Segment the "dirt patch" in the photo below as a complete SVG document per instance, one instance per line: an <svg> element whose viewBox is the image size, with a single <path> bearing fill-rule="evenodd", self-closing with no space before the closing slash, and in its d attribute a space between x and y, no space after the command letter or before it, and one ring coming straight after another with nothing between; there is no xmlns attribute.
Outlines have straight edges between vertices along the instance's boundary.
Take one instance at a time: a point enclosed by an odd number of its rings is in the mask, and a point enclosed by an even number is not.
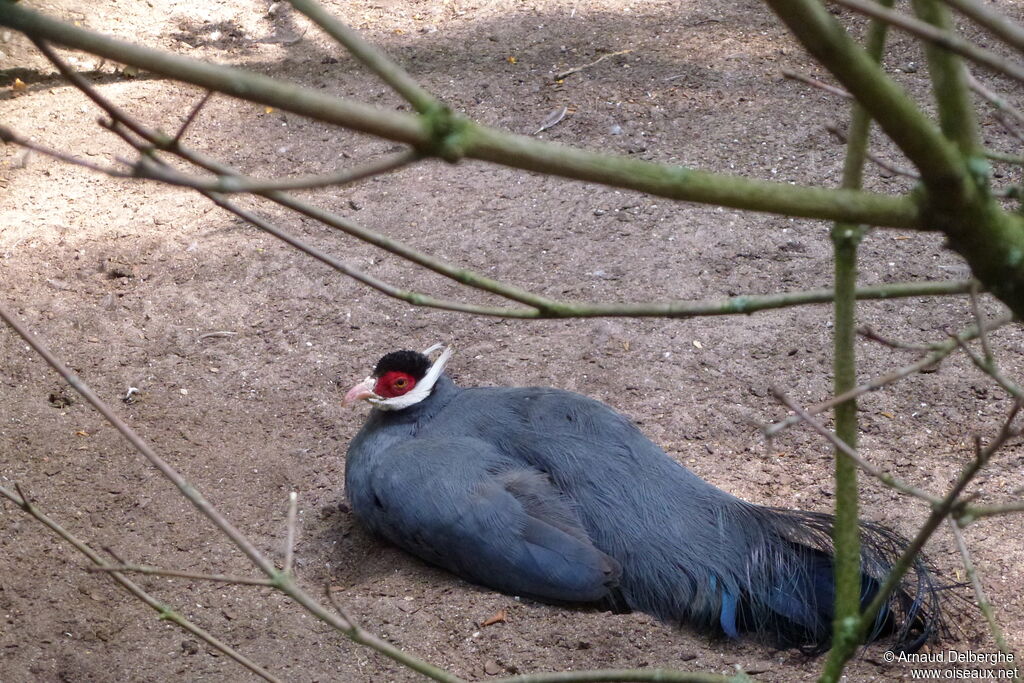
<svg viewBox="0 0 1024 683"><path fill-rule="evenodd" d="M339 585L339 598L367 629L464 677L601 667L667 667L699 671L759 671L763 680L812 680L822 660L666 627L643 615L615 615L518 601L459 581L367 536L344 506L344 452L364 415L340 409L341 392L388 349L454 344L453 376L466 385L550 385L593 395L635 418L650 437L707 480L753 502L821 510L832 507L827 445L798 428L766 447L756 428L782 414L767 389L775 383L806 403L829 395L830 310L823 306L715 319L513 322L416 309L366 290L184 191L108 178L6 147L0 201L0 272L4 302L263 550L280 552L288 490L301 494L297 572L307 586ZM528 134L562 106L570 115L540 137L642 158L786 181L836 183L843 151L822 128L848 116L841 101L779 77L784 68L822 75L760 3L493 2L334 2L331 9L396 58L429 90L480 122ZM316 203L460 265L553 297L594 300L688 299L827 286L830 282L828 225L691 205L484 165L427 163L347 190L317 194ZM84 539L136 562L199 571L248 572L247 563L93 412L10 333L0 334L0 478L21 483L43 509ZM245 680L248 674L130 599L32 521L5 504L0 542L0 680ZM234 64L384 107L402 107L398 99L302 19L262 3L189 4L156 0L145 5L121 2L76 14L67 2L40 7L95 29L186 55ZM993 435L1010 403L960 357L863 400L864 451L879 463L931 491L944 491L969 456L972 434ZM141 585L288 680L412 680L414 675L340 637L267 590L144 577ZM394 145L217 96L190 130L190 143L260 177L325 172L388 150ZM59 81L19 36L3 36L4 66L29 86L23 94L0 101L0 117L19 132L98 163L128 152L94 125L98 113L78 92ZM1022 523L1005 518L971 526L966 534L1010 642L1024 642ZM876 231L863 244L862 283L961 277L965 266L932 235ZM105 94L147 121L173 131L202 93L81 56L76 60ZM971 321L965 297L864 303L862 320L896 339L930 343ZM440 295L479 298L335 232L283 216L286 228L378 277ZM863 515L911 534L928 510L865 480ZM893 36L892 72L913 93L928 85L920 55L906 38ZM942 647L990 653L994 649L981 618L969 610ZM985 490L1008 494L1019 486L1024 450L1010 446L983 481ZM908 677L907 667L885 665L876 646L850 666L851 681ZM873 377L915 357L861 342L861 378ZM928 547L944 581L963 578L952 540L944 531ZM993 343L1008 374L1022 370L1022 334L1012 329L995 335ZM908 183L872 168L867 183L878 191L904 191ZM1011 151L1002 129L984 120L986 144ZM556 83L551 75L629 49ZM506 622L480 626L502 609Z"/></svg>

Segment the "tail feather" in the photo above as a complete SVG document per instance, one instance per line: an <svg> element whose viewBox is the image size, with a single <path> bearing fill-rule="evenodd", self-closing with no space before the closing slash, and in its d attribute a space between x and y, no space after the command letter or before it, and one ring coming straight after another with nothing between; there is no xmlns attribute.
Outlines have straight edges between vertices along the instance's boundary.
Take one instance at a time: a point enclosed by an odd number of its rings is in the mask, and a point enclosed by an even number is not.
<svg viewBox="0 0 1024 683"><path fill-rule="evenodd" d="M831 515L750 505L747 510L749 525L746 532L752 549L746 572L748 579L735 617L736 629L768 635L781 647L799 647L812 653L828 649L831 636L835 588L834 579L832 530L834 521ZM924 558L919 558L884 604L876 618L869 640L891 636L896 648L912 653L943 628L939 596L931 570ZM880 525L861 522L862 609L873 600L890 570L909 542L897 533ZM723 620L729 609L723 593Z"/></svg>

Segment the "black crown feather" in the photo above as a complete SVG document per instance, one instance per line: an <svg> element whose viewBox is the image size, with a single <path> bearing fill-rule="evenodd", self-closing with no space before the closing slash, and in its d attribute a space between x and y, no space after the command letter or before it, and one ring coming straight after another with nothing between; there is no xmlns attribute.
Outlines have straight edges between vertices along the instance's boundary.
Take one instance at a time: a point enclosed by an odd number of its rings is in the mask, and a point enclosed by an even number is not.
<svg viewBox="0 0 1024 683"><path fill-rule="evenodd" d="M390 371L398 371L406 373L418 380L423 378L431 366L431 362L424 354L409 350L401 350L388 353L379 360L374 369L374 376L379 377Z"/></svg>

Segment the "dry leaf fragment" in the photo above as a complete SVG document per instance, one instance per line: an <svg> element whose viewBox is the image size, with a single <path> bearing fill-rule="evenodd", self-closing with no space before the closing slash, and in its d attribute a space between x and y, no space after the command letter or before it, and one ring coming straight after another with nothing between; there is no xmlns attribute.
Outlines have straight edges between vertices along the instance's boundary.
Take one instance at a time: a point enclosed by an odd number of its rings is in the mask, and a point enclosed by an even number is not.
<svg viewBox="0 0 1024 683"><path fill-rule="evenodd" d="M75 433L76 436L85 437L89 436L89 432L82 430L77 430Z"/></svg>
<svg viewBox="0 0 1024 683"><path fill-rule="evenodd" d="M25 91L28 87L26 83L17 77L11 87L14 92L21 92Z"/></svg>
<svg viewBox="0 0 1024 683"><path fill-rule="evenodd" d="M507 612L504 608L492 616L482 622L481 625L483 627L491 626L497 623L507 623Z"/></svg>
<svg viewBox="0 0 1024 683"><path fill-rule="evenodd" d="M703 346L701 342L697 340L693 340L692 345L698 349L703 349Z"/></svg>
<svg viewBox="0 0 1024 683"><path fill-rule="evenodd" d="M510 56L506 58L506 61L511 64L515 64L519 61L518 60L515 56Z"/></svg>
<svg viewBox="0 0 1024 683"><path fill-rule="evenodd" d="M881 415L890 419L895 419L895 415L891 413L882 411L884 412L879 413L881 414Z"/></svg>

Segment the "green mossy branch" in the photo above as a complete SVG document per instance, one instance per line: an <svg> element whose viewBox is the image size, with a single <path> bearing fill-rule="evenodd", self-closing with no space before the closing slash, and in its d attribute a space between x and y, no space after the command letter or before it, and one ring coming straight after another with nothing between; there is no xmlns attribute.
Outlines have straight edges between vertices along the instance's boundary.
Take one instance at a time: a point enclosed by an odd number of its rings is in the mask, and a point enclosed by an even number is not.
<svg viewBox="0 0 1024 683"><path fill-rule="evenodd" d="M799 217L839 220L888 227L921 229L919 206L909 198L853 191L791 185L610 156L489 129L452 114L447 130L457 135L439 147L450 157L455 155L503 164L508 166L650 193L663 197ZM0 24L35 38L83 51L204 88L409 145L421 150L436 151L439 142L436 112L430 109L425 116L380 109L231 67L215 65L117 40L49 17L6 1L0 1Z"/></svg>

